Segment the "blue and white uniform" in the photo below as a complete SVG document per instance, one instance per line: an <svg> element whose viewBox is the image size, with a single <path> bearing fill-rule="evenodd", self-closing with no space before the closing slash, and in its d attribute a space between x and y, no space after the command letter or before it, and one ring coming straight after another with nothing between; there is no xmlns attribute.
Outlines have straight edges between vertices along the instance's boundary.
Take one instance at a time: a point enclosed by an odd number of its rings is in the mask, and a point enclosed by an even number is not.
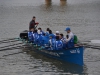
<svg viewBox="0 0 100 75"><path fill-rule="evenodd" d="M40 33L41 34L43 34L41 35L45 34L45 32L41 30Z"/></svg>
<svg viewBox="0 0 100 75"><path fill-rule="evenodd" d="M28 33L28 38L30 42L32 42L34 38L33 37L33 33L34 32L30 31Z"/></svg>
<svg viewBox="0 0 100 75"><path fill-rule="evenodd" d="M37 44L38 33L34 33L33 36L34 40L34 44Z"/></svg>
<svg viewBox="0 0 100 75"><path fill-rule="evenodd" d="M63 48L63 42L61 40L57 40L55 43L55 50L62 50Z"/></svg>
<svg viewBox="0 0 100 75"><path fill-rule="evenodd" d="M48 36L53 38L49 38L49 42L50 50L55 50L55 41L56 43L55 35L53 34L51 34Z"/></svg>
<svg viewBox="0 0 100 75"><path fill-rule="evenodd" d="M55 47L56 39L54 38L50 39L49 42L50 50L55 50L57 48Z"/></svg>
<svg viewBox="0 0 100 75"><path fill-rule="evenodd" d="M37 43L40 47L42 44L42 36L43 36L40 30L38 30L38 35L37 39Z"/></svg>
<svg viewBox="0 0 100 75"><path fill-rule="evenodd" d="M42 36L42 46L48 46L49 42L49 40L47 36Z"/></svg>
<svg viewBox="0 0 100 75"><path fill-rule="evenodd" d="M38 34L37 40L37 44L40 45L42 45L42 34Z"/></svg>

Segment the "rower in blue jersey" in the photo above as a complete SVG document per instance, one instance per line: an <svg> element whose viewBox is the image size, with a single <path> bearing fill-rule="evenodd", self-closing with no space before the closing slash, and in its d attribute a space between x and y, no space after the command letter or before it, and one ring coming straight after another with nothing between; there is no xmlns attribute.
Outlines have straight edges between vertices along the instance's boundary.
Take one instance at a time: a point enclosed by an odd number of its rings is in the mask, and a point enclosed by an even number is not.
<svg viewBox="0 0 100 75"><path fill-rule="evenodd" d="M49 44L50 49L48 50L55 50L55 41L56 43L55 35L54 34L50 34L49 37L50 37Z"/></svg>
<svg viewBox="0 0 100 75"><path fill-rule="evenodd" d="M67 47L68 48L73 48L74 46L74 34L72 33L70 28L68 27L64 30L67 32L67 36L66 40L67 44L66 43Z"/></svg>
<svg viewBox="0 0 100 75"><path fill-rule="evenodd" d="M39 27L38 30L40 30L40 34L42 34L43 36L44 32L42 29L42 28Z"/></svg>
<svg viewBox="0 0 100 75"><path fill-rule="evenodd" d="M28 31L28 36L29 42L33 42L33 38L34 40L33 35L34 28L31 28L29 32Z"/></svg>
<svg viewBox="0 0 100 75"><path fill-rule="evenodd" d="M47 28L46 31L46 35L50 34L49 33L49 30L51 29Z"/></svg>
<svg viewBox="0 0 100 75"><path fill-rule="evenodd" d="M37 30L35 30L33 36L34 40L34 44L38 44L37 40L38 36Z"/></svg>
<svg viewBox="0 0 100 75"><path fill-rule="evenodd" d="M49 35L51 30L48 28L47 27L46 32L45 34L48 39L49 39Z"/></svg>
<svg viewBox="0 0 100 75"><path fill-rule="evenodd" d="M56 36L55 48L55 50L62 50L63 48L63 44L62 40L60 40L59 36Z"/></svg>
<svg viewBox="0 0 100 75"><path fill-rule="evenodd" d="M44 33L42 36L42 46L47 47L49 43L49 41L48 36Z"/></svg>
<svg viewBox="0 0 100 75"><path fill-rule="evenodd" d="M36 31L38 32L37 43L40 47L42 44L42 36L43 36L40 30Z"/></svg>

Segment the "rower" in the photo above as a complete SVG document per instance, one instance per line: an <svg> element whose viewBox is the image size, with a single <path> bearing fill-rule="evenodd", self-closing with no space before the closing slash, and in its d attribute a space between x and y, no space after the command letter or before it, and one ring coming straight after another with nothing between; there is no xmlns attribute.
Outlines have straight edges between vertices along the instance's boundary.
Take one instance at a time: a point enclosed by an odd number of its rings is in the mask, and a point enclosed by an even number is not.
<svg viewBox="0 0 100 75"><path fill-rule="evenodd" d="M46 35L49 35L49 30L51 29L47 28L46 31Z"/></svg>
<svg viewBox="0 0 100 75"><path fill-rule="evenodd" d="M47 27L45 34L45 35L49 41L49 36L50 32L49 34L50 29L48 28Z"/></svg>
<svg viewBox="0 0 100 75"><path fill-rule="evenodd" d="M35 30L33 36L34 40L34 44L38 44L37 41L38 35L37 30Z"/></svg>
<svg viewBox="0 0 100 75"><path fill-rule="evenodd" d="M53 34L51 29L50 31L49 29L49 34Z"/></svg>
<svg viewBox="0 0 100 75"><path fill-rule="evenodd" d="M48 36L44 33L42 36L42 46L47 47L49 43L49 41Z"/></svg>
<svg viewBox="0 0 100 75"><path fill-rule="evenodd" d="M60 33L59 38L63 43L63 48L66 48L66 37L65 39L63 34L61 34Z"/></svg>
<svg viewBox="0 0 100 75"><path fill-rule="evenodd" d="M55 36L52 32L52 30L49 30L49 32L48 36L50 37L50 35L54 35L53 36L55 39Z"/></svg>
<svg viewBox="0 0 100 75"><path fill-rule="evenodd" d="M44 35L42 35L40 30L38 30L37 33L38 33L37 42L40 47L42 44L42 36Z"/></svg>
<svg viewBox="0 0 100 75"><path fill-rule="evenodd" d="M55 35L54 34L50 34L49 37L50 41L49 39L49 45L50 49L48 50L55 50L55 41L56 43Z"/></svg>
<svg viewBox="0 0 100 75"><path fill-rule="evenodd" d="M59 36L60 32L58 31L57 30L55 36Z"/></svg>
<svg viewBox="0 0 100 75"><path fill-rule="evenodd" d="M42 29L42 28L39 27L38 30L40 30L40 34L42 34L43 36L44 32Z"/></svg>
<svg viewBox="0 0 100 75"><path fill-rule="evenodd" d="M67 32L67 36L66 40L67 44L66 43L67 47L67 48L71 48L74 47L74 35L71 31L70 27L68 27L64 30Z"/></svg>
<svg viewBox="0 0 100 75"><path fill-rule="evenodd" d="M33 34L34 28L31 28L29 32L28 31L28 36L29 42L32 42L33 40Z"/></svg>
<svg viewBox="0 0 100 75"><path fill-rule="evenodd" d="M55 49L56 50L62 50L63 48L63 43L61 39L60 40L59 36L56 36Z"/></svg>
<svg viewBox="0 0 100 75"><path fill-rule="evenodd" d="M34 15L33 17L29 24L29 30L32 28L36 29L35 25L38 25L40 23L36 22L38 23L35 22L36 18Z"/></svg>

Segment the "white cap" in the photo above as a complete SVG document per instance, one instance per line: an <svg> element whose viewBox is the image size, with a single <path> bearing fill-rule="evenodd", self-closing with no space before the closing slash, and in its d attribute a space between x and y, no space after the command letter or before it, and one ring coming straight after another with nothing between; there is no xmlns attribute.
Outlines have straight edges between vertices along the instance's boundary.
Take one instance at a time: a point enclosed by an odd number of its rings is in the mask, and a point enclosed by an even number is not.
<svg viewBox="0 0 100 75"><path fill-rule="evenodd" d="M58 31L56 31L56 33L61 33Z"/></svg>

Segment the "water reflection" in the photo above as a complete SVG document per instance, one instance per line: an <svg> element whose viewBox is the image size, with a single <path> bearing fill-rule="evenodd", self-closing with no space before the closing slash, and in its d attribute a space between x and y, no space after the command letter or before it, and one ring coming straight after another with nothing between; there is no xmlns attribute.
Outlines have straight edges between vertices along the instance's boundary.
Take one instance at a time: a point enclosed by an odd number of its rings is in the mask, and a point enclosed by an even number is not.
<svg viewBox="0 0 100 75"><path fill-rule="evenodd" d="M46 7L50 7L52 4L52 0L45 0L45 3Z"/></svg>
<svg viewBox="0 0 100 75"><path fill-rule="evenodd" d="M66 0L60 0L60 6L66 6L67 2Z"/></svg>
<svg viewBox="0 0 100 75"><path fill-rule="evenodd" d="M85 67L87 66L81 66L74 64L73 64L66 62L62 62L48 57L42 55L34 52L34 50L33 52L31 48L31 51L26 53L29 55L31 55L30 59L34 60L34 59L41 61L41 66L43 63L49 63L49 66L55 66L57 70L57 72L64 73L68 73L77 74L81 74L86 73L87 68ZM32 59L32 57L33 57L33 58ZM34 61L34 62L35 62L36 61ZM38 63L37 62L37 64L38 64ZM39 62L39 64L40 64L40 63ZM47 65L48 64L46 64L46 65ZM49 68L49 67L48 66L48 68ZM54 68L53 67L53 69L54 69ZM44 71L45 73L45 70ZM52 71L51 70L51 72L52 72Z"/></svg>
<svg viewBox="0 0 100 75"><path fill-rule="evenodd" d="M45 0L45 5L48 7L52 5L52 0ZM60 6L66 6L67 2L67 0L60 0Z"/></svg>

